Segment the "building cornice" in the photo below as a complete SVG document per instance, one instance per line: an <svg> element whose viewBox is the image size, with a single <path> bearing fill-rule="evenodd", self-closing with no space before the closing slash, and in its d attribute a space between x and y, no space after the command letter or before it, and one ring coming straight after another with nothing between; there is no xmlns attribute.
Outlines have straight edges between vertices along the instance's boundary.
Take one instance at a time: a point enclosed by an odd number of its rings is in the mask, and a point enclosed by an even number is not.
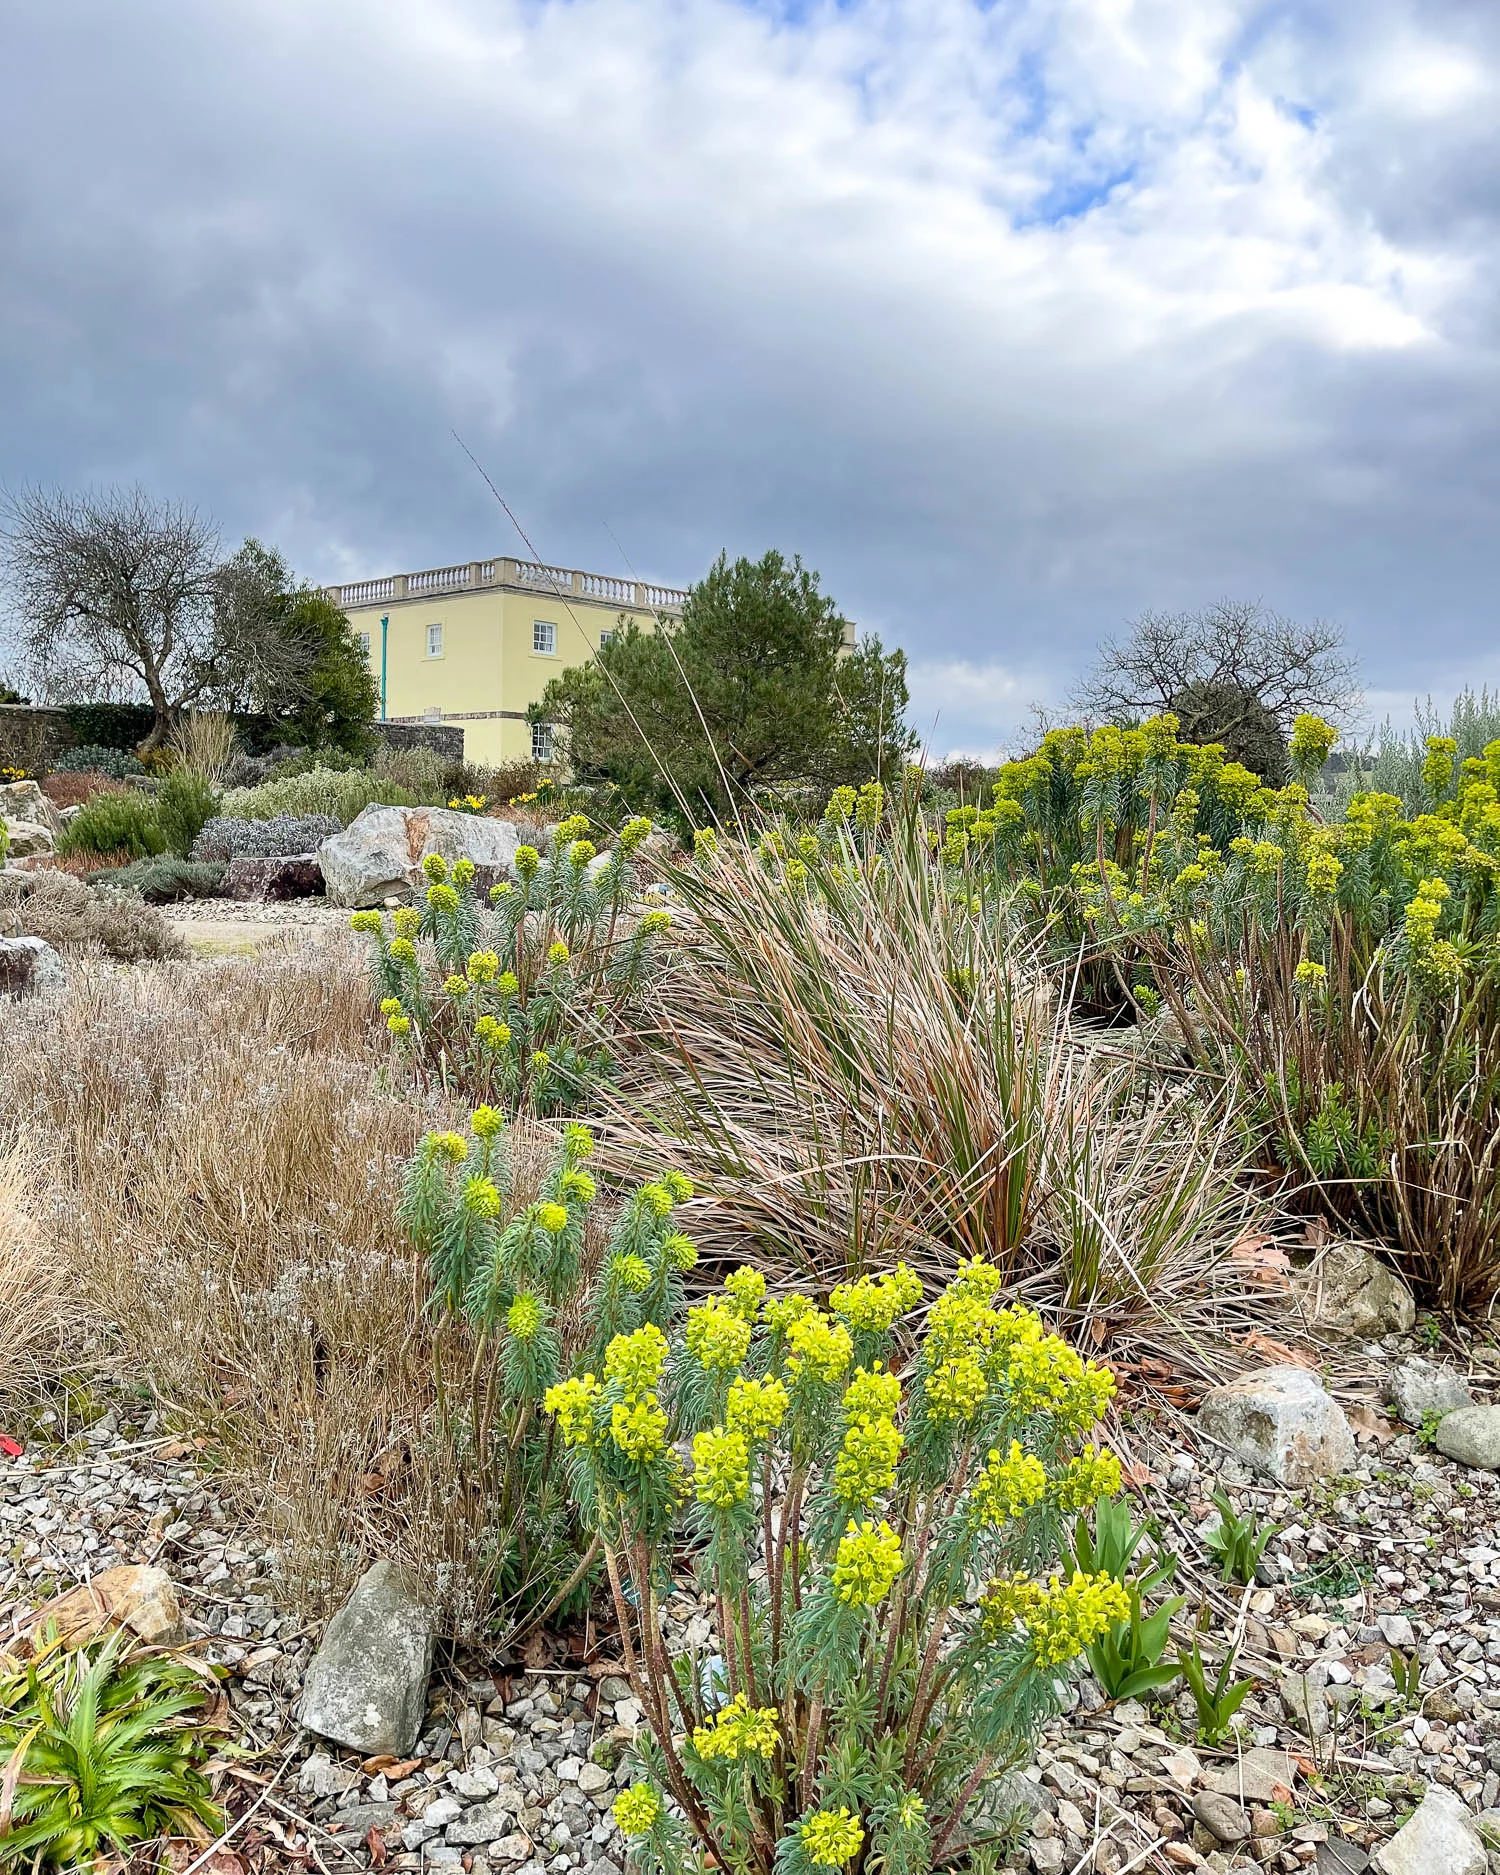
<svg viewBox="0 0 1500 1875"><path fill-rule="evenodd" d="M687 590L509 558L499 558L327 586L323 589L332 601L346 611L430 601L435 597L481 590L513 591L567 602L576 600L634 611L679 614L688 596Z"/></svg>

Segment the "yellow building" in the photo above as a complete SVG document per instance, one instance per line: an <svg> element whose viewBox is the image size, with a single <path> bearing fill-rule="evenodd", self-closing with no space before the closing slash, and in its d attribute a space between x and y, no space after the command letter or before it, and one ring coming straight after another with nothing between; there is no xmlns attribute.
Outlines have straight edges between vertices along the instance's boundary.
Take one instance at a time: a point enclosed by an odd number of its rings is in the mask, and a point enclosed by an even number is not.
<svg viewBox="0 0 1500 1875"><path fill-rule="evenodd" d="M552 759L551 729L526 721L527 706L540 700L548 681L569 666L584 662L628 620L651 629L659 616L679 618L687 591L507 558L501 558L327 587L327 595L347 614L370 659L387 720L461 724L468 759L494 764L522 759Z"/></svg>

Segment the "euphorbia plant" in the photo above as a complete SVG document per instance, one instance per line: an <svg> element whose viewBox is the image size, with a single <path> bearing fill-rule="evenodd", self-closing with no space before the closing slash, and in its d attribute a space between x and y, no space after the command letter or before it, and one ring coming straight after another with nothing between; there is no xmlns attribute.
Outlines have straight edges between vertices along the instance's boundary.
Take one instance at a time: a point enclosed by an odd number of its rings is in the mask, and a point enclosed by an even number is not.
<svg viewBox="0 0 1500 1875"><path fill-rule="evenodd" d="M560 1384L545 1399L572 1454L574 1491L602 1539L628 1671L649 1723L644 1778L619 1798L615 1813L642 1866L676 1873L692 1851L750 1875L875 1866L906 1875L957 1855L987 1833L971 1811L988 1776L1020 1758L1040 1723L1056 1710L1069 1662L1126 1611L1124 1592L1108 1574L1053 1575L1063 1518L1120 1486L1117 1460L1086 1442L1114 1389L1109 1371L1085 1362L1025 1308L996 1308L1000 1273L974 1259L933 1305L911 1359L897 1367L895 1325L919 1302L922 1286L905 1267L836 1288L827 1314L803 1295L765 1302L764 1278L743 1268L669 1340L652 1326L612 1339L602 1371ZM720 1662L667 1652L660 1619L672 1538L684 1508L704 1584L714 1601ZM677 1449L690 1438L691 1469Z"/></svg>

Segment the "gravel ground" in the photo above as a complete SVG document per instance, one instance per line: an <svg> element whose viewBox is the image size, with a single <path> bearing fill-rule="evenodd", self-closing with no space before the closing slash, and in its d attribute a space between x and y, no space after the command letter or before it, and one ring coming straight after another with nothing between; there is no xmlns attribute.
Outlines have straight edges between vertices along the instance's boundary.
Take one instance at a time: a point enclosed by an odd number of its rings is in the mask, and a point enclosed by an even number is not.
<svg viewBox="0 0 1500 1875"><path fill-rule="evenodd" d="M1238 1627L1241 1671L1258 1679L1230 1749L1199 1747L1190 1695L1106 1707L1091 1681L1080 1684L1075 1710L1044 1733L1033 1765L1004 1781L1004 1802L1021 1816L1010 1860L1044 1875L1121 1875L1131 1867L1359 1871L1435 1779L1492 1826L1500 1819L1500 1476L1452 1463L1383 1419L1365 1436L1353 1471L1300 1494L1251 1487L1232 1461L1212 1472L1173 1423L1170 1439L1137 1422L1134 1447L1153 1475L1144 1496L1183 1559L1179 1590L1214 1607L1213 1640ZM119 1562L153 1562L169 1571L204 1656L229 1667L228 1694L245 1756L227 1780L231 1812L263 1799L234 1846L253 1868L450 1867L524 1875L618 1875L625 1849L608 1815L640 1714L615 1660L578 1658L522 1671L449 1663L434 1674L425 1731L411 1760L357 1759L299 1731L294 1710L319 1630L276 1600L275 1558L218 1498L207 1453L161 1433L140 1403L105 1390L106 1412L84 1430L54 1420L14 1430L28 1449L0 1463L0 1621ZM1226 1588L1205 1568L1201 1537L1218 1483L1281 1525L1252 1589ZM1420 1659L1418 1697L1397 1696L1391 1649ZM696 1640L708 1633L708 1615L680 1596L668 1612ZM1387 1361L1413 1344L1388 1340L1378 1352Z"/></svg>

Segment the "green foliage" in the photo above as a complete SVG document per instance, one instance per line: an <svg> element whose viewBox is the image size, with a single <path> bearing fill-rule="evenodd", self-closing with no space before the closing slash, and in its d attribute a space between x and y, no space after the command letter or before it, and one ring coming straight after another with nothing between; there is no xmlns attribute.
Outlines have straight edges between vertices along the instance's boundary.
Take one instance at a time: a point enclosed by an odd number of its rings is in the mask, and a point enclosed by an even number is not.
<svg viewBox="0 0 1500 1875"><path fill-rule="evenodd" d="M77 745L90 745L128 752L133 750L151 734L155 721L154 711L149 705L101 703L80 703L63 705L63 715Z"/></svg>
<svg viewBox="0 0 1500 1875"><path fill-rule="evenodd" d="M1219 1513L1218 1521L1205 1537L1206 1546L1218 1560L1223 1581L1249 1585L1253 1581L1263 1552L1276 1531L1275 1524L1258 1525L1252 1510L1242 1517L1236 1514L1227 1493L1222 1489L1215 1493L1212 1500Z"/></svg>
<svg viewBox="0 0 1500 1875"><path fill-rule="evenodd" d="M1421 1661L1415 1648L1409 1655L1393 1646L1389 1652L1389 1661L1397 1695L1402 1702L1409 1706L1416 1706L1420 1701Z"/></svg>
<svg viewBox="0 0 1500 1875"><path fill-rule="evenodd" d="M1149 1615L1143 1613L1141 1584L1133 1579L1124 1586L1129 1602L1129 1614L1086 1650L1089 1664L1102 1690L1112 1700L1140 1698L1171 1683L1178 1675L1178 1666L1161 1664L1168 1643L1171 1617L1184 1605L1185 1597L1173 1596Z"/></svg>
<svg viewBox="0 0 1500 1875"><path fill-rule="evenodd" d="M1234 1716L1256 1683L1253 1679L1233 1682L1235 1653L1232 1649L1226 1653L1211 1684L1201 1655L1199 1639L1195 1634L1190 1649L1178 1648L1178 1659L1182 1673L1193 1696L1197 1711L1199 1743L1217 1748L1229 1737Z"/></svg>
<svg viewBox="0 0 1500 1875"><path fill-rule="evenodd" d="M1172 1579L1178 1566L1178 1557L1160 1549L1156 1527L1153 1521L1134 1522L1128 1502L1104 1495L1094 1507L1094 1526L1091 1532L1087 1517L1079 1517L1064 1555L1073 1570L1088 1573L1106 1573L1124 1585L1134 1580L1144 1593L1150 1593ZM1135 1562L1144 1545L1149 1545L1147 1556L1140 1565Z"/></svg>
<svg viewBox="0 0 1500 1875"><path fill-rule="evenodd" d="M658 1336L681 1305L682 1273L697 1254L673 1214L685 1191L681 1180L651 1181L622 1204L603 1246L589 1228L597 1187L586 1166L595 1144L586 1127L568 1125L536 1189L521 1197L504 1119L494 1108L481 1106L472 1114L470 1134L429 1132L404 1171L399 1222L428 1268L433 1311L466 1333L472 1345L467 1394L437 1385L442 1437L466 1457L485 1485L490 1512L490 1587L510 1621L547 1619L585 1589L599 1550L574 1516L560 1441L538 1409L547 1391L591 1362L597 1367L612 1336L646 1329Z"/></svg>
<svg viewBox="0 0 1500 1875"><path fill-rule="evenodd" d="M294 691L280 705L272 698L268 712L279 723L287 740L318 750L335 749L354 756L368 756L376 740L370 726L379 709L379 687L347 616L319 590L301 589L286 596L281 628L301 649L302 665Z"/></svg>
<svg viewBox="0 0 1500 1875"><path fill-rule="evenodd" d="M68 824L58 842L58 851L64 854L79 852L122 853L135 860L163 853L167 844L151 798L141 793L100 792L92 795Z"/></svg>
<svg viewBox="0 0 1500 1875"><path fill-rule="evenodd" d="M168 1656L131 1649L127 1636L120 1633L70 1652L54 1640L43 1644L34 1658L0 1675L0 1760L7 1761L6 1799L15 1773L10 1825L3 1844L5 1860L63 1869L85 1866L107 1853L128 1857L136 1846L162 1836L218 1832L222 1822L202 1767L212 1752L216 1733L204 1722L212 1697L212 1679Z"/></svg>
<svg viewBox="0 0 1500 1875"><path fill-rule="evenodd" d="M163 855L136 861L126 866L89 874L88 883L112 891L132 894L149 904L162 904L218 896L225 868L221 863L187 861Z"/></svg>
<svg viewBox="0 0 1500 1875"><path fill-rule="evenodd" d="M284 815L303 817L317 814L333 816L346 826L371 804L410 806L422 804L412 791L373 769L360 768L346 769L317 766L302 773L290 774L252 787L226 789L220 811L226 816L249 821L265 821Z"/></svg>
<svg viewBox="0 0 1500 1875"><path fill-rule="evenodd" d="M419 1074L457 1072L471 1098L546 1115L580 1111L594 1086L612 1072L615 1047L629 1029L643 985L659 966L672 915L664 909L632 910L637 885L634 855L651 828L644 818L628 822L602 863L581 816L557 824L547 856L524 844L517 850L515 879L497 882L482 904L471 863L429 855L423 864L428 883L424 908L399 908L389 916L370 909L353 914L351 925L372 938L372 981L396 1056Z"/></svg>
<svg viewBox="0 0 1500 1875"><path fill-rule="evenodd" d="M995 1308L1000 1271L974 1258L933 1305L900 1378L893 1372L896 1324L920 1302L921 1284L906 1267L835 1287L827 1314L805 1295L766 1300L764 1277L743 1267L668 1340L648 1329L609 1342L601 1371L553 1388L544 1402L572 1456L575 1499L601 1541L629 1670L652 1735L640 1750L646 1776L615 1805L639 1868L679 1871L703 1854L749 1875L865 1864L917 1873L959 1852L983 1857L1009 1821L985 1812L980 1793L996 1768L1015 1763L1058 1704L1061 1682L1082 1650L1129 1607L1126 1591L1108 1574L1051 1576L1062 1519L1119 1487L1118 1461L1084 1441L1112 1397L1112 1375L1084 1361L1024 1307ZM659 1610L671 1583L660 1562L682 1521L719 1614L714 1669L699 1651L668 1658ZM666 1811L662 1788L680 1805L684 1824ZM691 1441L691 1473L678 1454Z"/></svg>
<svg viewBox="0 0 1500 1875"><path fill-rule="evenodd" d="M156 818L169 852L181 859L186 859L204 825L220 811L220 798L210 779L192 769L180 764L169 773L155 798Z"/></svg>
<svg viewBox="0 0 1500 1875"><path fill-rule="evenodd" d="M662 619L654 633L630 625L589 663L566 672L551 682L532 715L563 730L574 771L584 781L613 783L629 807L695 825L738 814L758 791L790 784L830 785L895 771L914 742L904 723L907 697L905 656L868 637L850 656L842 655L846 626L833 601L819 591L817 575L772 550L757 562L721 558L688 597L680 623Z"/></svg>
<svg viewBox="0 0 1500 1875"><path fill-rule="evenodd" d="M109 746L85 743L73 746L62 752L51 765L53 772L66 773L99 773L115 780L146 773L143 764L132 754Z"/></svg>

